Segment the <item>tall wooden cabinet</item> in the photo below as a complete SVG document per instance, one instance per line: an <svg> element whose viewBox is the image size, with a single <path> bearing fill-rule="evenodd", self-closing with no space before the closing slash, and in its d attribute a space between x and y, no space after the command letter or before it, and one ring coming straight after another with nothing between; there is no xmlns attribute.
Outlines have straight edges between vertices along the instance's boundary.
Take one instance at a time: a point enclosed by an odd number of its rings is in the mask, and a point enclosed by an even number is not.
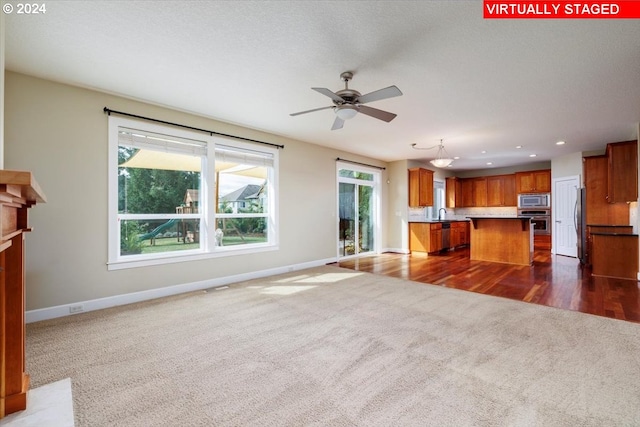
<svg viewBox="0 0 640 427"><path fill-rule="evenodd" d="M409 170L409 207L420 207L433 206L433 197L434 189L433 178L434 172L430 170L421 168L413 168Z"/></svg>
<svg viewBox="0 0 640 427"><path fill-rule="evenodd" d="M627 141L625 142L611 143L607 145L606 154L608 165L608 189L606 198L609 203L626 202L633 202L638 200L638 150L637 141Z"/></svg>
<svg viewBox="0 0 640 427"><path fill-rule="evenodd" d="M30 231L28 224L28 209L37 203L45 202L45 196L30 172L0 170L0 205L2 212L0 216L0 227L2 234L0 242L0 386L0 418L12 413L25 409L30 377L25 373L25 286L24 233Z"/></svg>
<svg viewBox="0 0 640 427"><path fill-rule="evenodd" d="M604 156L595 156L583 158L583 165L584 179L586 191L586 223L589 225L628 225L630 220L629 213L629 206L625 203L608 203L608 159L606 155Z"/></svg>

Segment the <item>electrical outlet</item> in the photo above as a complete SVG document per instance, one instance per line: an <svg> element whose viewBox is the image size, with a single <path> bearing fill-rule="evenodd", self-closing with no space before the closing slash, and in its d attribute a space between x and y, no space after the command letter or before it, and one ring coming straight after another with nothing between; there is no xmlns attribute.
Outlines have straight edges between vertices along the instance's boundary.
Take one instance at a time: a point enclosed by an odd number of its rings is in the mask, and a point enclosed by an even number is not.
<svg viewBox="0 0 640 427"><path fill-rule="evenodd" d="M69 312L70 314L74 314L78 313L83 312L83 305L76 305L72 306L69 306Z"/></svg>

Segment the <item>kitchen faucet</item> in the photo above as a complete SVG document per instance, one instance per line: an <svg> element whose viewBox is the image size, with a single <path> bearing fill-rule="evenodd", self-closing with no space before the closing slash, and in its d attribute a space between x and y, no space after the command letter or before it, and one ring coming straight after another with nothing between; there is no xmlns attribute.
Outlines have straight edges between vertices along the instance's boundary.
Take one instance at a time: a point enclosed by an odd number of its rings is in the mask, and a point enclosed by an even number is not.
<svg viewBox="0 0 640 427"><path fill-rule="evenodd" d="M438 211L438 220L441 220L445 218L441 218L440 213L441 215L441 211L444 211L445 215L446 213L446 209L444 208L440 208Z"/></svg>

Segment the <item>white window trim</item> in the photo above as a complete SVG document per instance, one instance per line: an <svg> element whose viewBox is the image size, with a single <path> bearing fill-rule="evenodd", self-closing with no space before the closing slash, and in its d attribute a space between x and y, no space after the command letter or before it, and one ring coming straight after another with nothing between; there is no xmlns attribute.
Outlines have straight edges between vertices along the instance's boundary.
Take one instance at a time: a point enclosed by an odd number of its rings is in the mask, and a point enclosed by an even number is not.
<svg viewBox="0 0 640 427"><path fill-rule="evenodd" d="M255 145L232 139L208 135L171 127L119 117L109 116L108 137L108 255L107 266L108 270L114 270L157 265L272 251L279 250L279 215L276 209L276 200L278 196L279 158L278 148L264 147L256 149ZM211 147L207 151L207 160L202 172L206 175L203 181L201 191L207 197L201 201L204 227L202 236L205 240L203 248L173 252L120 256L120 228L118 222L118 130L121 127L137 129L189 139L193 139L206 142ZM268 209L267 214L247 214L246 217L262 216L268 219L267 242L232 246L215 246L215 232L206 232L215 230L216 219L215 210L216 203L214 191L210 191L208 186L215 184L215 167L208 167L215 164L215 144L243 150L273 155L273 164L267 181ZM180 216L189 217L200 218L200 214L188 214ZM175 214L156 214L160 217L175 217ZM127 217L135 218L135 214L126 214ZM225 217L225 214L217 214L219 218ZM145 214L145 218L153 215Z"/></svg>

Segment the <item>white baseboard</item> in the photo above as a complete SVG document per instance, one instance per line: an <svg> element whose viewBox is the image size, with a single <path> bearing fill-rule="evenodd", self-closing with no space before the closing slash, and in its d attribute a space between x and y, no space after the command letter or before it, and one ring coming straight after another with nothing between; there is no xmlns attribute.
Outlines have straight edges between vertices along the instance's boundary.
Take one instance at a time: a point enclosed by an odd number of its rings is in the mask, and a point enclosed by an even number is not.
<svg viewBox="0 0 640 427"><path fill-rule="evenodd" d="M336 262L338 258L330 258L314 261L264 270L239 274L230 276L209 279L201 281L181 284L137 292L78 302L28 311L25 314L25 322L29 323L61 317L123 305L184 293L228 285L232 283L310 268ZM82 308L71 315L70 313L79 307Z"/></svg>
<svg viewBox="0 0 640 427"><path fill-rule="evenodd" d="M409 249L397 248L387 248L382 250L383 253L387 252L403 254L409 254L411 253Z"/></svg>

